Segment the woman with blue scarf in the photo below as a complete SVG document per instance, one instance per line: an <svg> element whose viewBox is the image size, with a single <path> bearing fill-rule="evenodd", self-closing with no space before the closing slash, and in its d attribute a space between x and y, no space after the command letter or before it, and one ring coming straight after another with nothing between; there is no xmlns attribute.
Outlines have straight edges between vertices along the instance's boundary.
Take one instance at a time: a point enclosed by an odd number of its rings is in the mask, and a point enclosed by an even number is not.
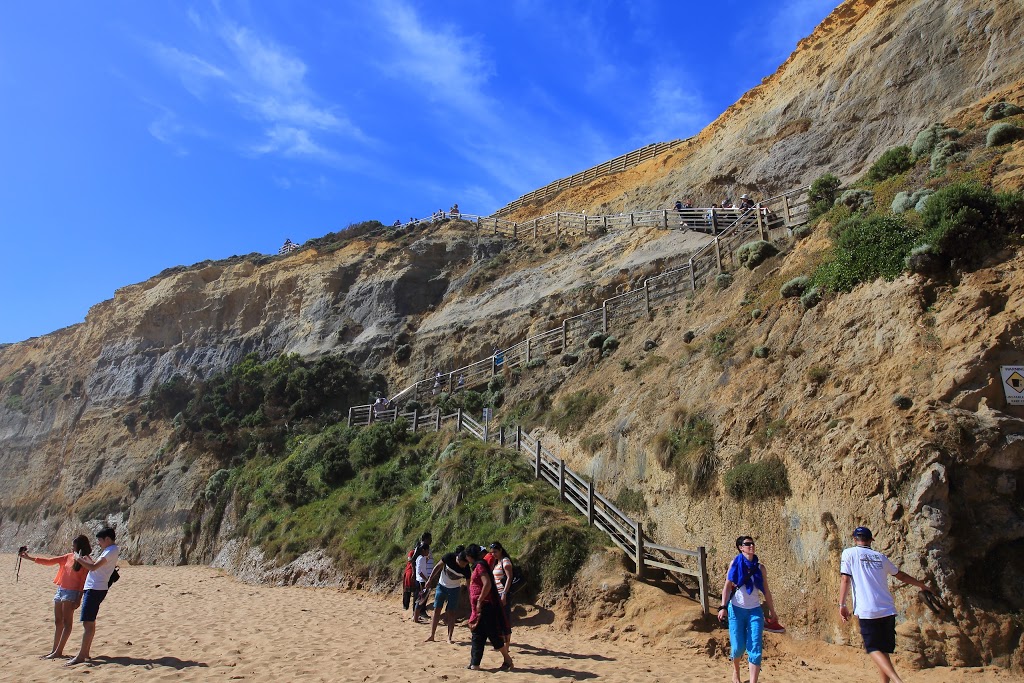
<svg viewBox="0 0 1024 683"><path fill-rule="evenodd" d="M740 659L746 651L749 667L749 683L757 683L761 666L762 656L763 633L765 629L765 614L760 600L763 593L769 623L777 622L772 595L768 587L766 572L755 553L755 543L751 536L741 536L735 541L739 553L730 566L723 589L721 606L717 616L720 622L728 615L731 650L730 658L733 666L733 683L740 683Z"/></svg>

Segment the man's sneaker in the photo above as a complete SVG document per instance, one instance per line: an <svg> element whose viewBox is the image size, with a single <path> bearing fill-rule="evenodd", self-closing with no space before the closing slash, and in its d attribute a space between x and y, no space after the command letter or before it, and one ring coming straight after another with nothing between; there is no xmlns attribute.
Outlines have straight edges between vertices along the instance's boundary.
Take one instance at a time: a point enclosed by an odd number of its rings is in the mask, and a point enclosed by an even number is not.
<svg viewBox="0 0 1024 683"><path fill-rule="evenodd" d="M766 619L764 629L766 632L775 633L785 633L785 628L781 625L777 619Z"/></svg>

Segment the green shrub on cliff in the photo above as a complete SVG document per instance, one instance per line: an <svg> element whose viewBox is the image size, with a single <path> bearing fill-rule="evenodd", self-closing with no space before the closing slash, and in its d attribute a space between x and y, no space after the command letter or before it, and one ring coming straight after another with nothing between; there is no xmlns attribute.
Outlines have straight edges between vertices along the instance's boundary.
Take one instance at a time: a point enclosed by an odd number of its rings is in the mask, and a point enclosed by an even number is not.
<svg viewBox="0 0 1024 683"><path fill-rule="evenodd" d="M872 182L880 182L894 176L901 174L913 167L914 159L910 147L906 146L899 146L888 150L872 165L867 174L867 179Z"/></svg>
<svg viewBox="0 0 1024 683"><path fill-rule="evenodd" d="M851 291L858 283L871 281L879 277L892 280L903 271L906 257L921 237L920 229L899 215L852 216L836 226L839 233L832 258L819 266L811 281L831 291Z"/></svg>
<svg viewBox="0 0 1024 683"><path fill-rule="evenodd" d="M986 136L986 147L993 147L1008 144L1024 138L1024 129L1009 122L1001 122L992 126L989 130Z"/></svg>
<svg viewBox="0 0 1024 683"><path fill-rule="evenodd" d="M973 184L962 183L948 186L932 195L921 214L924 233L923 241L930 245L929 253L954 267L971 268L978 266L984 258L1003 245L1007 235L1024 233L1024 193L997 193L985 187Z"/></svg>
<svg viewBox="0 0 1024 683"><path fill-rule="evenodd" d="M691 494L703 493L709 489L713 483L720 463L716 450L714 424L705 416L699 413L680 412L676 419L679 426L657 434L652 444L655 455L660 465L665 469L674 473L676 481L687 487Z"/></svg>
<svg viewBox="0 0 1024 683"><path fill-rule="evenodd" d="M791 492L786 468L781 459L776 456L772 456L761 461L742 463L728 470L725 475L725 489L730 496L738 500L762 500L768 498L788 496Z"/></svg>
<svg viewBox="0 0 1024 683"><path fill-rule="evenodd" d="M829 211L833 206L838 195L838 190L841 185L840 180L835 176L831 174L826 174L813 181L809 189L809 200L811 204L809 219L813 220Z"/></svg>

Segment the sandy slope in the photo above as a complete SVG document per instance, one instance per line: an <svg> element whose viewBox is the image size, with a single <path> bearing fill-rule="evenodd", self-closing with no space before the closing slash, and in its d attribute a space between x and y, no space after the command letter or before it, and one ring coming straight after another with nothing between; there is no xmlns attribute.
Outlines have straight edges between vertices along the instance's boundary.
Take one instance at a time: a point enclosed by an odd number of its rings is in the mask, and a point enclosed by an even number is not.
<svg viewBox="0 0 1024 683"><path fill-rule="evenodd" d="M65 669L57 662L36 659L49 650L52 634L50 603L53 569L24 562L19 583L13 583L14 556L2 555L4 589L0 598L4 620L0 630L0 679L14 681L244 680L249 681L455 681L488 678L490 673L468 672L468 632L460 625L455 634L461 644L423 643L427 630L404 619L397 600L331 589L257 587L240 583L217 570L203 567L127 567L102 608L92 664ZM584 631L565 632L546 625L517 626L512 649L518 671L494 674L504 681L536 681L558 678L601 681L728 681L727 661L686 648L645 648L603 641ZM764 681L874 680L874 673L855 649L794 642L773 635ZM906 681L1010 681L1014 676L1000 670L939 670L907 672ZM495 669L501 658L488 650L484 659L485 669ZM81 630L77 623L71 640L77 645Z"/></svg>

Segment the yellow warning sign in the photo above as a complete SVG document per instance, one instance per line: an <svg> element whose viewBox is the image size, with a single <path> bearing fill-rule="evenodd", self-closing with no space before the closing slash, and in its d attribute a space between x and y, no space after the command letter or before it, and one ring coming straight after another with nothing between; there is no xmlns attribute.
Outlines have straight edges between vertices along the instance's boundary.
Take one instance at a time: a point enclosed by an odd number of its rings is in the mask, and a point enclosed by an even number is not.
<svg viewBox="0 0 1024 683"><path fill-rule="evenodd" d="M1002 382L1004 390L1004 394L1009 405L1024 405L1024 366L1002 366L1000 369Z"/></svg>

